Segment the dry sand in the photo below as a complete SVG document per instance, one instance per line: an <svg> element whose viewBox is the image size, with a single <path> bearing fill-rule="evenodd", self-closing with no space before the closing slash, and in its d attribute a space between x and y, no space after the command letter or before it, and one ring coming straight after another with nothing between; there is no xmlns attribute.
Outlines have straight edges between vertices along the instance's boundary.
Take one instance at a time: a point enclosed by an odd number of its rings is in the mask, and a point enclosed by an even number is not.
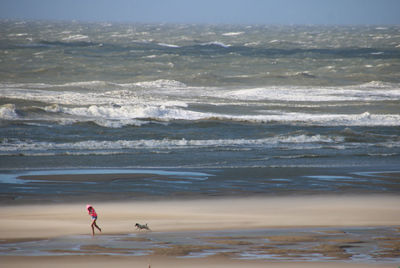
<svg viewBox="0 0 400 268"><path fill-rule="evenodd" d="M400 224L400 197L394 196L329 196L327 197L290 197L190 200L134 202L92 203L99 215L98 223L103 230L103 234L125 234L134 232L134 226L135 222L146 223L155 231L223 230L228 229L272 228L287 227L313 227L378 226L396 226ZM93 257L95 256L27 257L0 256L1 267L52 267L56 264L60 267L127 267L148 267L149 257L153 267L280 267L398 267L393 265L379 264L359 264L342 262L316 263L296 263L234 260L227 257L213 257L198 259L180 259L162 256L140 257L107 256ZM0 207L0 239L5 241L48 238L76 234L90 234L89 224L90 220L85 209L86 204L69 203L71 204L55 204L4 206Z"/></svg>

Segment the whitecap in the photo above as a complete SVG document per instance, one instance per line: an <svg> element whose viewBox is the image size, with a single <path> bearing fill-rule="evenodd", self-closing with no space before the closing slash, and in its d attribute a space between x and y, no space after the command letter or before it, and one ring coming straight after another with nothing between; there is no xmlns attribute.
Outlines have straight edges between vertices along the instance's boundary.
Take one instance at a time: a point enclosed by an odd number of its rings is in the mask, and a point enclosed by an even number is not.
<svg viewBox="0 0 400 268"><path fill-rule="evenodd" d="M146 88L183 88L187 87L186 84L183 83L175 80L159 79L159 80L150 81L146 81L140 82L135 83L136 86L138 86Z"/></svg>
<svg viewBox="0 0 400 268"><path fill-rule="evenodd" d="M14 34L9 34L8 37L22 37L30 35L27 33L12 33Z"/></svg>
<svg viewBox="0 0 400 268"><path fill-rule="evenodd" d="M89 39L90 38L86 35L77 34L75 35L70 35L66 37L65 37L61 40L66 41L80 41Z"/></svg>
<svg viewBox="0 0 400 268"><path fill-rule="evenodd" d="M133 37L134 35L131 33L121 33L118 32L111 34L110 37L123 38Z"/></svg>
<svg viewBox="0 0 400 268"><path fill-rule="evenodd" d="M216 94L221 98L248 101L258 101L262 100L283 101L310 102L350 101L369 101L392 100L396 100L400 99L400 86L397 84L393 84L374 81L369 83L359 85L343 87L314 87L276 86L253 88L247 88L224 91Z"/></svg>
<svg viewBox="0 0 400 268"><path fill-rule="evenodd" d="M84 120L87 120L91 118L94 120L100 119L115 120L127 120L149 118L162 121L177 120L197 120L213 116L211 114L198 112L187 110L177 107L169 107L162 105L152 105L116 106L104 106L92 105L88 107L84 107L70 108L66 107L62 109L63 112L68 114L77 116Z"/></svg>
<svg viewBox="0 0 400 268"><path fill-rule="evenodd" d="M14 120L19 118L18 114L17 114L15 105L13 104L7 104L0 106L0 119L7 120Z"/></svg>
<svg viewBox="0 0 400 268"><path fill-rule="evenodd" d="M76 87L88 89L97 90L107 88L112 88L117 86L117 84L115 83L104 81L98 80L95 80L91 81L83 81L71 82L63 84L54 85L54 87Z"/></svg>
<svg viewBox="0 0 400 268"><path fill-rule="evenodd" d="M282 112L281 114L257 115L229 115L225 114L221 115L217 114L211 114L208 118L206 113L203 118L199 115L195 118L185 120L212 120L231 121L255 123L276 123L291 124L295 123L297 124L314 125L337 126L400 126L400 115L396 114L371 114L367 112L360 114L316 114L308 113Z"/></svg>
<svg viewBox="0 0 400 268"><path fill-rule="evenodd" d="M244 32L227 32L222 34L224 36L238 36L244 34Z"/></svg>
<svg viewBox="0 0 400 268"><path fill-rule="evenodd" d="M171 48L179 48L180 46L172 44L162 43L158 43L159 47L160 46Z"/></svg>
<svg viewBox="0 0 400 268"><path fill-rule="evenodd" d="M349 87L352 88L358 88L356 87L363 88L373 88L371 89L378 88L382 88L380 89L389 88L400 88L400 85L381 81L372 81L358 85L352 86Z"/></svg>
<svg viewBox="0 0 400 268"><path fill-rule="evenodd" d="M110 120L99 118L101 119L95 119L93 122L99 126L109 128L121 128L125 126L135 126L139 127L145 124L149 123L149 122L132 119L114 120Z"/></svg>
<svg viewBox="0 0 400 268"><path fill-rule="evenodd" d="M308 135L279 135L279 136L257 139L207 139L203 140L171 139L152 139L104 141L98 140L91 140L75 142L62 143L21 140L16 139L3 141L0 145L0 151L2 154L9 153L23 152L38 153L56 153L51 151L67 150L69 152L80 153L77 151L82 150L85 154L89 151L97 151L101 150L106 153L106 151L115 154L115 150L136 149L160 149L183 148L219 147L240 147L245 146L250 147L257 146L275 147L284 144L328 144L335 143L342 138L338 137L332 137L320 135L306 136Z"/></svg>
<svg viewBox="0 0 400 268"><path fill-rule="evenodd" d="M224 48L228 48L232 46L230 45L228 45L221 42L215 41L211 42L203 43L200 45L205 46L216 46Z"/></svg>
<svg viewBox="0 0 400 268"><path fill-rule="evenodd" d="M58 104L52 104L54 105L47 106L43 109L47 112L59 113L64 111L64 109Z"/></svg>
<svg viewBox="0 0 400 268"><path fill-rule="evenodd" d="M244 46L249 47L257 46L261 44L261 42L259 41L252 41L254 42L249 42L244 44Z"/></svg>
<svg viewBox="0 0 400 268"><path fill-rule="evenodd" d="M67 105L73 105L86 104L92 101L96 101L100 103L107 103L108 100L101 100L97 95L93 94L87 94L75 92L61 91L56 91L33 89L11 88L2 88L1 91L2 97L25 100L38 101L40 102L55 103Z"/></svg>

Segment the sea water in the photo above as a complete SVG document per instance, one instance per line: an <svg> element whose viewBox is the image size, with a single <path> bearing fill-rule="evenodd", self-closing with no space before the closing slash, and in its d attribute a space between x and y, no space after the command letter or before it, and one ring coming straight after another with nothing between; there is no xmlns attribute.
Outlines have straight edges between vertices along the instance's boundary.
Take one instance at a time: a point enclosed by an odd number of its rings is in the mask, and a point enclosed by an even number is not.
<svg viewBox="0 0 400 268"><path fill-rule="evenodd" d="M381 167L396 168L400 162L400 26L300 26L129 24L2 20L0 24L0 170L83 168L245 168L300 167Z"/></svg>

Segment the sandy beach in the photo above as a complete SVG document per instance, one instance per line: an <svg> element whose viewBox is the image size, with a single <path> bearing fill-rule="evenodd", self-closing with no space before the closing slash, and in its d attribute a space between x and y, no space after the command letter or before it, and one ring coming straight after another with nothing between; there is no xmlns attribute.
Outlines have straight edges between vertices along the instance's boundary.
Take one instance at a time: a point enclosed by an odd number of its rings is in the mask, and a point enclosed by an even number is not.
<svg viewBox="0 0 400 268"><path fill-rule="evenodd" d="M397 226L400 222L400 198L395 196L333 196L329 197L293 197L224 199L133 202L114 202L104 203L100 202L92 203L99 214L98 224L103 226L104 233L130 233L134 231L133 225L137 222L144 223L149 223L154 231L175 231L210 230L265 228L304 227L367 226ZM74 234L88 234L90 220L85 209L86 204L78 203L64 204L1 206L0 211L0 239L25 238L44 238Z"/></svg>
<svg viewBox="0 0 400 268"><path fill-rule="evenodd" d="M338 267L345 268L358 268L397 267L397 265L389 264L354 264L342 262L327 263L313 262L315 263L305 262L275 262L231 260L224 258L190 259L180 259L165 257L125 257L103 256L95 256L75 257L67 256L65 257L0 257L3 267L24 267L28 266L33 268L40 267L46 268L47 267L101 267L142 267L146 268L151 267L167 268L184 267L189 267L198 268L202 267L227 268L238 268L242 267L259 268L263 267L280 268L317 268L321 267L332 268Z"/></svg>
<svg viewBox="0 0 400 268"><path fill-rule="evenodd" d="M392 262L360 263L353 261L345 249L364 244L379 244L388 258L400 258L398 251L400 237L398 225L400 221L400 198L396 196L380 196L346 196L249 198L194 200L151 201L143 202L97 202L93 203L99 215L98 223L104 231L94 238L90 238L89 218L85 210L85 203L44 204L40 205L7 205L0 207L0 239L3 253L0 260L5 267L50 267L56 264L61 267L125 267L129 266L142 267L186 267L276 267L396 267ZM240 247L252 244L243 232L247 230L258 230L267 227L270 233L274 230L281 230L278 235L265 235L266 242L262 245L256 244L250 246L266 253L286 257L294 253L299 256L316 254L328 258L321 261L306 262L300 257L295 261L274 261L262 259L236 259L234 252L213 254L206 256L190 254L232 246ZM78 236L90 242L77 251L65 250L54 250L55 256L13 256L6 252L20 244L37 243L38 247L47 243L56 243L58 237ZM147 249L149 253L144 256L124 256L126 248L100 245L101 241L95 239L105 239L109 236L118 236L120 240L128 240L139 245L148 243L156 238L167 236L174 233L177 242L161 241ZM347 235L343 228L369 228L377 226L391 227L396 237L380 237L380 240L362 239L357 240ZM194 245L188 242L180 244L179 239L187 239L186 235L198 232L216 232L233 230L241 236L232 237L225 235L195 239L211 241L211 245ZM139 232L133 227L136 222L149 224L153 232ZM314 246L307 249L298 249L301 244L312 242ZM291 244L291 248L282 251L281 248ZM314 232L319 228L329 228L321 232Z"/></svg>

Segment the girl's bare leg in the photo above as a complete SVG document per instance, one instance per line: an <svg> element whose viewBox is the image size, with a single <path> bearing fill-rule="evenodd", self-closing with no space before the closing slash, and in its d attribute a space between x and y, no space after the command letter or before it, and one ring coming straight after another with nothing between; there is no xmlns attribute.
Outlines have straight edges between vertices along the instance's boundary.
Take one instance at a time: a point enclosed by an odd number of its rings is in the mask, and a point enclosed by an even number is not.
<svg viewBox="0 0 400 268"><path fill-rule="evenodd" d="M94 225L101 233L101 228L97 225L96 220L94 221Z"/></svg>
<svg viewBox="0 0 400 268"><path fill-rule="evenodd" d="M92 220L91 226L92 230L92 236L96 235L95 234L94 227L96 227L101 233L101 229L97 226L96 221L96 219Z"/></svg>

